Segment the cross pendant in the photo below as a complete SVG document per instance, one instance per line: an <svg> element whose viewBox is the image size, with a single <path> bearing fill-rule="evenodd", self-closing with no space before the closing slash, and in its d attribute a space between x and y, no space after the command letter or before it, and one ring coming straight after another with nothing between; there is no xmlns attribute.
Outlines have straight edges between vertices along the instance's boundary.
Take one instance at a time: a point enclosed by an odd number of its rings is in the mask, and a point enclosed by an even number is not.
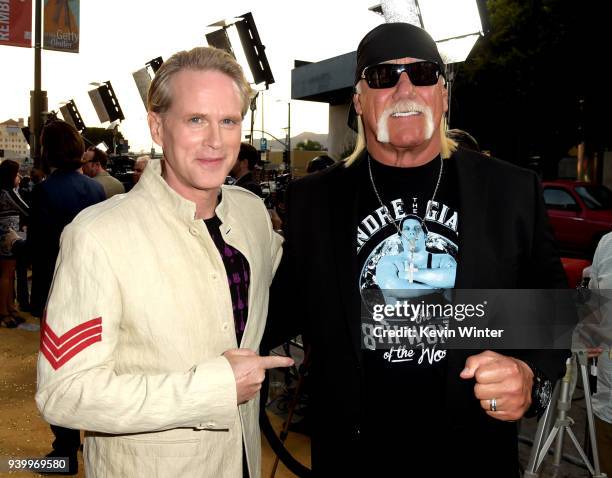
<svg viewBox="0 0 612 478"><path fill-rule="evenodd" d="M413 283L414 281L414 272L418 271L419 269L415 267L414 263L412 262L410 262L409 267L407 271L408 273L408 277L409 283Z"/></svg>

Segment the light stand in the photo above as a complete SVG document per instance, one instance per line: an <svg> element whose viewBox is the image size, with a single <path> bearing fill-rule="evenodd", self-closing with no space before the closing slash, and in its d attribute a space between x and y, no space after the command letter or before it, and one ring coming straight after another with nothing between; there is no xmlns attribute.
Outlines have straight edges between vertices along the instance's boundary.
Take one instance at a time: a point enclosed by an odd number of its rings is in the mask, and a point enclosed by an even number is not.
<svg viewBox="0 0 612 478"><path fill-rule="evenodd" d="M253 139L254 127L254 113L256 109L256 100L259 93L256 93L254 97L251 100L250 106L251 116L250 138L249 139L250 144L253 145L254 137Z"/></svg>
<svg viewBox="0 0 612 478"><path fill-rule="evenodd" d="M536 478L540 476L538 471L551 446L556 439L554 451L553 465L558 468L561 462L564 433L567 433L587 468L593 478L607 478L606 474L601 472L599 464L599 458L595 433L591 396L587 366L587 356L585 350L573 351L573 355L567 362L565 376L555 388L555 393L558 393L558 399L550 402L544 415L539 422L527 469L524 474L524 478ZM572 363L575 359L581 372L586 406L589 436L592 445L593 465L590 461L570 427L576 422L567 414L571 407L571 397L570 393L572 377ZM556 402L557 415L552 429L540 449L540 445L554 416L552 408Z"/></svg>

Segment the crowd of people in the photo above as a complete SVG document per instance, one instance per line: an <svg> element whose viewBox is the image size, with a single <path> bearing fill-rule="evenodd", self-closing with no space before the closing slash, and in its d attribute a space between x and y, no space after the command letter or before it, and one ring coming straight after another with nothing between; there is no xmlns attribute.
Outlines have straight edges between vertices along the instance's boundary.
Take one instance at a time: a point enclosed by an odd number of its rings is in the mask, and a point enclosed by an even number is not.
<svg viewBox="0 0 612 478"><path fill-rule="evenodd" d="M37 317L42 317L52 278L62 230L83 208L125 192L125 185L107 172L108 155L94 145L86 149L84 139L76 130L63 121L53 120L44 127L41 137L42 151L42 168L31 167L25 172L18 162L8 159L0 162L0 326L13 329L25 321L23 313L28 312ZM133 183L137 182L150 156L140 156L134 162ZM28 274L32 269L30 289Z"/></svg>
<svg viewBox="0 0 612 478"><path fill-rule="evenodd" d="M139 158L135 168L135 186L127 193L108 172L106 154L95 148L87 148L74 128L58 120L46 125L42 134L42 160L50 175L22 199L15 190L21 181L11 162L0 163L2 255L0 310L5 327L17 326L12 280L23 252L32 265L31 312L42 319L36 402L44 419L50 423L56 438L51 456L69 456L71 473L76 472L81 429L85 431L84 458L87 476L161 476L260 477L259 391L267 369L292 366L290 357L258 355L261 342L267 350L301 333L311 346L310 375L312 466L314 476L444 476L448 475L518 477L517 419L540 415L549 405L551 386L563 374L569 350L438 350L417 362L365 344L360 314L366 289L375 289L389 303L414 295L414 290L562 288L567 285L534 173L481 154L476 140L463 132L447 133L448 92L441 58L434 41L424 30L405 23L388 23L371 30L358 45L353 98L358 130L356 149L344 162L321 156L309 166L310 176L290 183L286 193L287 214L282 228L262 199L262 191L253 174L259 157L255 148L241 143L241 125L254 93L234 57L216 48L200 47L172 55L159 67L148 91L147 120L152 139L163 149L163 159ZM225 183L229 173L237 180L232 186Z"/></svg>

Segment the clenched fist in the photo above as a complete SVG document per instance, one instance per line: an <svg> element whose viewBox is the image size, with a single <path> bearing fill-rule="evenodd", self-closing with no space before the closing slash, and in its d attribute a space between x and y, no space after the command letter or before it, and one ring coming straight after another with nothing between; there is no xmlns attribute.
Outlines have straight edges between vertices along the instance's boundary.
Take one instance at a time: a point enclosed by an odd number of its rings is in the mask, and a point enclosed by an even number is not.
<svg viewBox="0 0 612 478"><path fill-rule="evenodd" d="M488 415L496 419L507 421L519 420L529 408L531 404L531 391L533 384L533 372L526 363L518 359L487 350L479 354L468 357L464 370L460 373L460 377L464 379L474 378L476 382L474 389L475 397L479 399L482 407ZM492 401L495 405L496 410L492 409Z"/></svg>

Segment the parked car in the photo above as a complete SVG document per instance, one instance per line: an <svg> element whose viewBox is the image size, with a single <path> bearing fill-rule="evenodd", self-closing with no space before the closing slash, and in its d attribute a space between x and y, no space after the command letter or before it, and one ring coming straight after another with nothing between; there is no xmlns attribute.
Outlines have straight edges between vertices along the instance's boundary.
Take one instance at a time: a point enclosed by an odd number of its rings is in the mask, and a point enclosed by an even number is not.
<svg viewBox="0 0 612 478"><path fill-rule="evenodd" d="M604 186L590 183L567 180L543 181L544 198L551 224L556 238L560 248L563 252L591 258L594 251L601 237L612 230L612 191Z"/></svg>
<svg viewBox="0 0 612 478"><path fill-rule="evenodd" d="M569 288L574 288L585 285L588 285L588 279L585 283L585 277L589 278L590 268L591 262L584 259L570 258L562 257L561 260L568 282Z"/></svg>

